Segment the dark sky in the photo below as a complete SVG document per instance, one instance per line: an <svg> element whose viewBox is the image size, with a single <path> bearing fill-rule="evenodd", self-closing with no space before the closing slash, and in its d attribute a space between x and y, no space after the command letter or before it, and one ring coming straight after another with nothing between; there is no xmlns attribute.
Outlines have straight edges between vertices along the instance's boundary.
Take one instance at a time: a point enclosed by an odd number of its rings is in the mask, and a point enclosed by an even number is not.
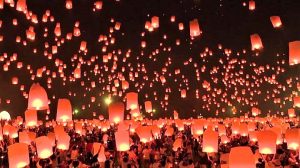
<svg viewBox="0 0 300 168"><path fill-rule="evenodd" d="M0 43L0 58L7 53L8 57L0 62L0 96L1 100L0 109L9 111L12 116L23 115L27 107L27 101L20 90L20 85L24 85L26 94L33 82L39 82L46 90L51 101L51 117L56 115L57 98L70 98L74 109L81 111L74 118L92 118L92 112L99 114L107 115L107 107L102 100L113 92L103 89L108 85L113 86L113 80L118 79L117 74L122 74L130 84L130 88L122 93L121 97L113 96L113 101L121 101L129 91L139 92L139 102L144 115L144 101L151 100L156 111L154 117L169 117L173 115L173 110L178 110L180 117L214 116L233 116L232 110L236 109L239 115L250 111L252 106L260 108L264 114L269 113L273 114L282 112L287 113L287 109L292 107L292 101L288 100L297 90L299 66L288 66L288 45L290 41L300 40L300 0L256 0L256 10L250 12L247 0L103 0L103 9L93 11L95 0L74 0L72 10L66 9L64 0L27 0L27 10L38 16L39 23L35 24L26 19L25 15L7 4L0 11L0 19L2 23L0 34L4 38ZM42 77L31 80L31 75L35 75L37 70L46 65L46 69L57 73L59 68L55 66L55 58L60 60L67 66L64 70L66 81L59 77L52 79L51 88L47 88L47 80L52 77L44 72ZM57 22L61 25L61 36L57 37L58 41L65 39L52 59L48 60L44 53L51 53L51 46L58 45L53 32ZM197 18L203 34L192 40L189 33L189 22ZM264 48L259 51L251 51L250 34L258 33L262 40ZM151 32L145 29L145 22L150 21L153 16L159 16L160 27ZM101 57L111 52L118 58L116 71L112 72L113 59L104 64ZM76 21L80 22L81 36L66 40L66 34L72 32ZM270 16L280 16L283 26L278 29L274 29L270 20ZM69 81L73 77L72 73L80 61L82 77L74 81ZM33 25L36 36L34 41L28 40L25 32ZM50 10L55 22L41 22L46 10ZM115 43L106 46L105 42L98 42L99 35L106 35L109 41L114 37ZM121 23L121 30L110 33L109 28L114 26L116 21ZM86 40L88 52L84 53L78 50L81 42ZM134 82L129 80L129 76L130 72L139 73ZM187 98L180 98L180 89L187 89ZM12 85L11 77L19 77L19 85ZM20 36L22 40L27 42L26 46L16 42L16 36ZM9 61L9 57L15 53L19 56L17 61ZM178 23L183 23L185 28L182 32L178 30ZM3 65L10 62L9 71L3 71ZM200 57L205 53L206 49L212 52L211 56ZM17 62L23 62L24 68L16 69ZM164 76L168 81L164 84L160 81L159 76ZM210 83L210 90L202 87L204 82ZM99 73L95 75L93 71L95 66L99 66ZM48 36L43 38L44 28L48 28ZM31 65L33 74L26 70L26 65ZM224 49L232 50L232 55L227 56ZM147 43L146 48L141 48L141 40ZM97 59L88 66L89 61L93 56ZM180 75L173 74L176 69L182 70ZM96 88L91 88L91 81L96 81ZM169 18L176 15L176 20L173 24ZM74 55L81 57L83 61L74 60ZM18 25L13 26L13 19L17 19ZM267 81L274 75L274 83ZM257 72L258 67L264 69L262 73ZM252 86L247 85L240 81L248 81ZM92 95L96 98L96 102L91 102ZM108 47L106 52L101 51L104 46ZM123 61L130 50L130 57ZM197 81L196 71L201 75ZM290 87L286 79L292 80ZM280 98L280 104L273 102ZM180 40L180 45L176 45L176 40ZM77 95L69 97L69 92ZM46 41L50 47L45 49ZM142 65L146 71L140 71ZM226 73L230 78L225 80ZM37 53L33 53L33 49L37 49ZM80 86L82 81L86 86ZM218 49L219 43L223 48ZM117 91L123 90L118 86ZM199 98L195 97L198 91ZM154 51L159 51L155 56ZM6 100L12 101L7 104ZM82 110L84 104L86 109Z"/></svg>

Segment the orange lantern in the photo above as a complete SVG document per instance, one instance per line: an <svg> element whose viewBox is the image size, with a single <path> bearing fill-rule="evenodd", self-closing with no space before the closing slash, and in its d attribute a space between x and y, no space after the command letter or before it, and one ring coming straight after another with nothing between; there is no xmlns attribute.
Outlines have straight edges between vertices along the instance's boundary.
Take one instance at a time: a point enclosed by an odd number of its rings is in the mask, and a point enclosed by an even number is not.
<svg viewBox="0 0 300 168"><path fill-rule="evenodd" d="M255 1L254 0L250 0L249 3L249 10L252 10L250 11L255 10L256 6L255 5Z"/></svg>
<svg viewBox="0 0 300 168"><path fill-rule="evenodd" d="M109 114L109 120L112 124L113 123L117 124L123 121L124 119L124 104L121 102L117 102L115 103L111 103L108 108Z"/></svg>
<svg viewBox="0 0 300 168"><path fill-rule="evenodd" d="M26 126L33 127L37 125L37 111L35 110L26 110L25 112L25 116Z"/></svg>
<svg viewBox="0 0 300 168"><path fill-rule="evenodd" d="M37 152L39 158L44 159L48 158L53 154L51 141L50 141L48 137L44 136L42 136L35 139L36 144Z"/></svg>
<svg viewBox="0 0 300 168"><path fill-rule="evenodd" d="M146 101L145 104L145 110L147 113L151 113L152 111L152 102L150 101Z"/></svg>
<svg viewBox="0 0 300 168"><path fill-rule="evenodd" d="M49 108L48 103L48 97L46 92L44 88L42 87L37 83L38 84L33 84L30 89L29 93L28 102L28 108L26 109L33 110L47 110Z"/></svg>
<svg viewBox="0 0 300 168"><path fill-rule="evenodd" d="M136 133L137 133L139 137L141 142L146 143L152 141L152 137L151 128L150 126L141 126L137 128L136 129Z"/></svg>
<svg viewBox="0 0 300 168"><path fill-rule="evenodd" d="M239 146L241 147L235 147L231 148L229 155L229 167L232 168L242 168L240 167L247 168L256 168L256 164L254 155L252 152L251 148L249 147L243 146Z"/></svg>
<svg viewBox="0 0 300 168"><path fill-rule="evenodd" d="M67 133L63 132L59 132L61 133L57 135L57 148L63 150L68 150L69 148L70 141L70 137Z"/></svg>
<svg viewBox="0 0 300 168"><path fill-rule="evenodd" d="M29 154L28 145L24 143L15 143L15 144L8 146L8 154L9 168L18 168L25 167L30 164L29 158Z"/></svg>
<svg viewBox="0 0 300 168"><path fill-rule="evenodd" d="M282 24L281 20L279 16L271 16L270 19L272 24L274 28L279 28L283 25Z"/></svg>
<svg viewBox="0 0 300 168"><path fill-rule="evenodd" d="M58 101L57 110L56 121L61 122L65 122L72 121L72 107L71 103L69 99L59 99Z"/></svg>
<svg viewBox="0 0 300 168"><path fill-rule="evenodd" d="M262 131L258 132L258 138L259 152L262 154L275 154L276 152L276 148L277 134L272 131L268 130L266 131Z"/></svg>
<svg viewBox="0 0 300 168"><path fill-rule="evenodd" d="M202 151L205 152L209 153L218 152L218 133L210 130L206 130L203 135L203 147Z"/></svg>
<svg viewBox="0 0 300 168"><path fill-rule="evenodd" d="M137 108L138 106L138 93L134 92L130 92L126 94L126 98L127 102L126 107L127 110L132 110Z"/></svg>
<svg viewBox="0 0 300 168"><path fill-rule="evenodd" d="M199 24L197 19L195 19L189 22L190 28L190 36L193 37L199 36L202 32L200 30Z"/></svg>
<svg viewBox="0 0 300 168"><path fill-rule="evenodd" d="M296 96L298 97L293 97L294 107L300 107L300 96Z"/></svg>
<svg viewBox="0 0 300 168"><path fill-rule="evenodd" d="M252 50L259 50L263 48L262 40L261 39L259 35L257 34L252 34L250 37L252 48Z"/></svg>
<svg viewBox="0 0 300 168"><path fill-rule="evenodd" d="M299 149L299 129L288 129L287 131L286 129L285 138L287 143L288 149L295 150Z"/></svg>
<svg viewBox="0 0 300 168"><path fill-rule="evenodd" d="M289 42L289 65L293 65L298 64L300 63L300 41L292 41L294 42Z"/></svg>

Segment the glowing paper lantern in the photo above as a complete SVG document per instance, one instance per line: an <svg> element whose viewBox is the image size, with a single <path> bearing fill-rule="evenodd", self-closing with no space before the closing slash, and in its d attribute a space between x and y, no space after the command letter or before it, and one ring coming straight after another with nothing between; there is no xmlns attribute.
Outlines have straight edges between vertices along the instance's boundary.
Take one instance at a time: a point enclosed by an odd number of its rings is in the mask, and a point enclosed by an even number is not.
<svg viewBox="0 0 300 168"><path fill-rule="evenodd" d="M44 88L42 87L37 83L38 84L33 84L30 89L29 93L28 102L28 108L26 109L33 110L47 110L49 108L48 103L48 97L46 92Z"/></svg>
<svg viewBox="0 0 300 168"><path fill-rule="evenodd" d="M279 16L271 16L270 19L272 24L274 28L279 28L283 25L282 24L281 20Z"/></svg>
<svg viewBox="0 0 300 168"><path fill-rule="evenodd" d="M26 110L25 112L25 116L26 126L33 127L37 125L37 111L35 110Z"/></svg>
<svg viewBox="0 0 300 168"><path fill-rule="evenodd" d="M250 11L255 10L256 5L255 7L255 1L254 0L250 0L249 3L249 10L252 10Z"/></svg>
<svg viewBox="0 0 300 168"><path fill-rule="evenodd" d="M145 110L147 113L151 113L152 111L152 102L150 101L146 101L145 104Z"/></svg>
<svg viewBox="0 0 300 168"><path fill-rule="evenodd" d="M186 90L184 89L182 90L181 91L181 98L186 98Z"/></svg>
<svg viewBox="0 0 300 168"><path fill-rule="evenodd" d="M108 108L109 116L109 120L112 124L113 123L117 124L123 121L124 119L124 104L121 102L117 102L115 103L111 103Z"/></svg>
<svg viewBox="0 0 300 168"><path fill-rule="evenodd" d="M288 129L287 131L286 129L285 138L287 143L288 149L295 150L299 149L299 143L300 143L299 139L300 135L299 133L299 129Z"/></svg>
<svg viewBox="0 0 300 168"><path fill-rule="evenodd" d="M240 167L247 168L256 168L255 158L250 147L242 146L240 147L235 147L231 148L229 156L229 167L232 168L242 168Z"/></svg>
<svg viewBox="0 0 300 168"><path fill-rule="evenodd" d="M195 19L189 22L190 28L190 36L193 37L199 36L202 32L200 30L199 24L197 19Z"/></svg>
<svg viewBox="0 0 300 168"><path fill-rule="evenodd" d="M138 106L138 93L134 92L130 92L126 94L126 98L127 102L126 107L127 110L132 110L137 108Z"/></svg>
<svg viewBox="0 0 300 168"><path fill-rule="evenodd" d="M264 154L275 154L276 152L276 146L277 136L275 132L267 130L269 131L262 131L258 132L258 141L259 149L259 153Z"/></svg>
<svg viewBox="0 0 300 168"><path fill-rule="evenodd" d="M159 26L159 17L155 16L153 16L151 20L151 24L153 28L158 28Z"/></svg>
<svg viewBox="0 0 300 168"><path fill-rule="evenodd" d="M252 34L250 37L252 48L252 50L259 50L263 48L262 40L261 39L259 35L257 34Z"/></svg>
<svg viewBox="0 0 300 168"><path fill-rule="evenodd" d="M146 143L152 141L152 137L151 128L150 126L141 126L137 128L136 129L136 133L137 133L139 137L141 142Z"/></svg>
<svg viewBox="0 0 300 168"><path fill-rule="evenodd" d="M35 139L36 144L37 152L39 158L44 159L49 158L53 153L52 148L52 144L48 137L44 136L42 136Z"/></svg>
<svg viewBox="0 0 300 168"><path fill-rule="evenodd" d="M213 131L207 130L206 130L203 135L203 147L202 151L205 152L209 153L218 152L218 133Z"/></svg>
<svg viewBox="0 0 300 168"><path fill-rule="evenodd" d="M71 103L69 99L59 99L58 101L57 110L56 121L61 122L67 122L72 120L72 107Z"/></svg>
<svg viewBox="0 0 300 168"><path fill-rule="evenodd" d="M8 146L8 152L9 168L20 168L25 167L30 164L29 158L29 154L28 145L24 143L15 143L15 144Z"/></svg>
<svg viewBox="0 0 300 168"><path fill-rule="evenodd" d="M27 132L19 132L19 142L21 143L25 143L29 145L31 144L31 141Z"/></svg>
<svg viewBox="0 0 300 168"><path fill-rule="evenodd" d="M69 148L70 140L70 136L66 133L64 132L57 135L57 148L63 150L68 150Z"/></svg>
<svg viewBox="0 0 300 168"><path fill-rule="evenodd" d="M292 109L288 109L288 115L291 119L292 118L296 116L295 111L295 110L291 108Z"/></svg>
<svg viewBox="0 0 300 168"><path fill-rule="evenodd" d="M10 115L7 111L3 111L1 112L0 113L0 122L1 120L4 121L9 121L11 119Z"/></svg>
<svg viewBox="0 0 300 168"><path fill-rule="evenodd" d="M300 63L300 41L292 41L294 42L289 42L289 65L293 65L298 64Z"/></svg>
<svg viewBox="0 0 300 168"><path fill-rule="evenodd" d="M117 151L128 151L130 147L129 140L129 132L124 130L120 131L118 131L115 133L115 137L116 143Z"/></svg>
<svg viewBox="0 0 300 168"><path fill-rule="evenodd" d="M78 79L79 78L81 78L81 69L82 68L78 67L74 70L74 77Z"/></svg>
<svg viewBox="0 0 300 168"><path fill-rule="evenodd" d="M296 96L298 97L293 97L294 106L296 107L300 107L300 96Z"/></svg>

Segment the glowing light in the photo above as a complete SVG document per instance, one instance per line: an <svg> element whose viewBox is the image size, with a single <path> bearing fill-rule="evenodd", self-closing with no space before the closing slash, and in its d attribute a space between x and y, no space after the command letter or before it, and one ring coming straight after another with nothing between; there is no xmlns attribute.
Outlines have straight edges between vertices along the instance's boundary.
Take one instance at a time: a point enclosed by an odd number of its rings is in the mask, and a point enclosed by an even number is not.
<svg viewBox="0 0 300 168"><path fill-rule="evenodd" d="M74 111L75 114L78 114L79 112L78 108L77 110L76 108Z"/></svg>
<svg viewBox="0 0 300 168"><path fill-rule="evenodd" d="M35 99L32 104L33 107L36 107L37 111L38 110L43 106L43 102L39 99Z"/></svg>
<svg viewBox="0 0 300 168"><path fill-rule="evenodd" d="M112 101L110 97L106 97L108 98L105 98L104 102L105 100L105 104L109 105L109 103L110 105Z"/></svg>

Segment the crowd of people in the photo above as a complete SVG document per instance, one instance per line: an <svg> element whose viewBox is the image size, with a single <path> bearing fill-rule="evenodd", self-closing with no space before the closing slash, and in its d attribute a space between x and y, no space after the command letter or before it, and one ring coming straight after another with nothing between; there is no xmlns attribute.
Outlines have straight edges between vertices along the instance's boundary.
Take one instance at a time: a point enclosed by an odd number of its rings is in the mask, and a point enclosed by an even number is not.
<svg viewBox="0 0 300 168"><path fill-rule="evenodd" d="M294 150L289 150L286 142L277 145L276 150L276 154L263 155L258 153L258 143L250 140L248 136L242 136L238 134L233 134L231 128L226 126L226 133L229 138L229 142L219 144L218 153L210 153L202 152L202 136L196 137L191 134L191 125L185 125L183 131L179 131L175 124L170 125L174 130L173 136L168 136L164 135L165 127L161 128L161 135L146 143L141 142L139 136L135 133L130 134L130 149L125 152L120 152L116 150L115 138L114 133L118 127L112 126L106 132L102 131L96 127L93 130L87 131L85 135L80 135L73 130L65 126L65 130L71 138L70 145L68 150L60 150L53 146L53 155L47 159L38 159L37 152L34 142L29 145L29 150L30 164L26 167L49 168L53 168L57 167L62 168L79 168L90 167L111 168L115 167L128 168L192 168L196 167L201 168L219 168L228 167L228 159L231 148L238 146L249 146L255 156L256 162L256 167L260 168L269 167L299 167L299 152ZM0 167L4 168L9 166L8 156L7 152L8 146L18 142L18 138L13 139L3 134L3 140L0 141ZM52 127L46 127L44 124L28 130L36 133L36 137L42 136L54 131ZM99 151L94 151L93 146L95 142L102 144L100 148L104 148L105 160L99 161ZM174 140L179 137L182 139L182 145L177 149L173 148ZM23 125L19 125L19 132L26 130ZM257 123L256 129L264 129ZM291 124L292 127L296 127Z"/></svg>

